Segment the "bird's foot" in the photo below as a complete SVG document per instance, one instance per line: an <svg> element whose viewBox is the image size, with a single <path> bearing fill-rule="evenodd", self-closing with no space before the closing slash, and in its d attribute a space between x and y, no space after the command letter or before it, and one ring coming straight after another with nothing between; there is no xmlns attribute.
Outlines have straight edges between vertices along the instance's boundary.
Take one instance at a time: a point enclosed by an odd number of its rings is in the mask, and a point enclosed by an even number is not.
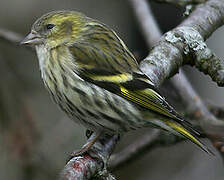
<svg viewBox="0 0 224 180"><path fill-rule="evenodd" d="M89 152L91 148L94 144L99 138L101 134L102 133L96 133L92 135L92 131L90 136L88 133L89 137L89 138L86 144L84 144L82 148L80 150L74 151L70 154L69 159L68 158L67 162L71 160L71 159L75 157L84 155Z"/></svg>
<svg viewBox="0 0 224 180"><path fill-rule="evenodd" d="M103 177L105 177L105 179L113 180L115 178L108 172L107 168L108 166L107 165L109 157L112 152L108 151L108 146L105 144L109 143L110 145L110 141L114 141L110 135L103 134L99 132L93 132L89 131L85 133L88 139L86 144L79 150L72 153L69 160L70 160L75 157L82 156L87 154L96 161L99 163L102 169L98 172L96 176ZM112 137L116 138L116 142L119 138L120 137L116 135Z"/></svg>
<svg viewBox="0 0 224 180"><path fill-rule="evenodd" d="M97 156L95 158L100 162L102 163L102 168L103 166L102 170L99 171L98 174L99 177L108 177L109 175L109 173L107 169L108 165L107 162L108 164L108 158L105 157L99 154L94 155Z"/></svg>

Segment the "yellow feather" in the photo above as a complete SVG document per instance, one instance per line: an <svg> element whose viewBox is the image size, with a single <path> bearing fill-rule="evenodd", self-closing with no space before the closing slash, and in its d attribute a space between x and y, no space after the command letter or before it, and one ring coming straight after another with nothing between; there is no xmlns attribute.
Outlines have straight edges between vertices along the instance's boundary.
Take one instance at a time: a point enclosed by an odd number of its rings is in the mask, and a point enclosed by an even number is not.
<svg viewBox="0 0 224 180"><path fill-rule="evenodd" d="M200 146L201 146L201 143L192 135L185 129L180 125L175 122L169 121L164 122L169 126L173 128L174 130L178 132L182 135L188 138L189 139L190 139L195 143Z"/></svg>
<svg viewBox="0 0 224 180"><path fill-rule="evenodd" d="M164 121L167 125L171 127L176 131L186 138L190 140L201 148L206 152L210 154L214 154L208 149L197 139L189 132L184 127L177 123L173 121L167 121L169 120L165 121Z"/></svg>
<svg viewBox="0 0 224 180"><path fill-rule="evenodd" d="M132 75L127 73L122 73L124 74L112 75L108 75L110 76L105 75L93 76L90 75L90 78L97 81L106 81L116 83L123 83L129 81L133 79Z"/></svg>
<svg viewBox="0 0 224 180"><path fill-rule="evenodd" d="M127 98L135 103L144 107L150 110L152 110L169 117L174 118L175 118L171 113L161 105L149 100L153 97L157 98L152 92L144 90L140 91L133 91L133 92L128 90L122 86L120 86L121 93L124 98ZM145 98L145 99L142 98L146 97ZM146 93L147 91L147 95ZM150 94L151 92L151 96Z"/></svg>

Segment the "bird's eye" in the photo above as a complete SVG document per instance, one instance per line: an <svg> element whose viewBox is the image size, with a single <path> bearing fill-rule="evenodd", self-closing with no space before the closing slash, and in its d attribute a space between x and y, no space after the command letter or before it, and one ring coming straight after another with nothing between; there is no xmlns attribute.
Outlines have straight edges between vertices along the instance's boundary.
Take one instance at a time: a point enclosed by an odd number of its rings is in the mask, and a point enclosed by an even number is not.
<svg viewBox="0 0 224 180"><path fill-rule="evenodd" d="M47 24L46 27L49 31L51 29L56 25L52 24Z"/></svg>

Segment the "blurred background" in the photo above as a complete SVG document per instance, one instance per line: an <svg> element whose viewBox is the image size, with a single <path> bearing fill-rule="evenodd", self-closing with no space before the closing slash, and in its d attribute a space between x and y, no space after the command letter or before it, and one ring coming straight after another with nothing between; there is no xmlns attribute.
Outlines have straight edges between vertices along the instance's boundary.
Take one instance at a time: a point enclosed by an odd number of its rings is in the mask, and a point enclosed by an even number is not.
<svg viewBox="0 0 224 180"><path fill-rule="evenodd" d="M64 166L69 155L72 151L81 147L85 142L85 129L77 125L68 119L57 107L51 100L40 78L40 74L36 54L26 48L14 45L0 39L0 155L0 180L51 180L56 179ZM150 50L145 44L131 7L127 0L67 0L63 1L59 0L50 1L42 0L0 0L0 28L8 29L19 33L25 36L30 30L31 25L37 18L46 13L53 10L76 10L84 13L107 24L117 32L138 59L143 59ZM183 142L170 147L157 148L144 155L136 161L131 163L115 172L117 179L140 180L150 179L163 180L163 179L182 180L219 180L223 179L224 175L222 160L213 148L216 156L212 157L202 152L189 142ZM189 67L183 67L193 85L204 100L209 104L224 106L224 89L219 88L213 83L209 77L202 74L193 68ZM184 10L171 5L151 3L154 14L163 33L173 28L183 20L183 15ZM224 52L222 47L224 46L224 28L219 28L208 41L208 45L220 58L224 58ZM119 144L117 149L122 149L122 145L132 142L132 140L142 134L140 129L138 132L131 132L123 138ZM209 142L205 140L205 143L211 146Z"/></svg>

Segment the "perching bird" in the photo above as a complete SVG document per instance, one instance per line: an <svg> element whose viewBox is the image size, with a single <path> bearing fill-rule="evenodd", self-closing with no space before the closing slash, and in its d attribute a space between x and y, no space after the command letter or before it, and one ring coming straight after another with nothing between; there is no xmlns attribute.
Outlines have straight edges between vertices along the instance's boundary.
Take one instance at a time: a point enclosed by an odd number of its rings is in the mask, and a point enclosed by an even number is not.
<svg viewBox="0 0 224 180"><path fill-rule="evenodd" d="M90 144L78 153L85 153L101 134L121 134L127 131L144 127L157 126L174 134L181 136L190 140L206 152L210 152L196 137L196 131L175 111L157 91L154 86L149 77L140 70L135 58L115 32L106 25L96 20L90 18L81 13L73 11L55 11L42 16L32 25L31 32L20 44L34 45L38 56L41 75L45 85L55 101L60 107L71 119L92 131L96 132L97 135Z"/></svg>

